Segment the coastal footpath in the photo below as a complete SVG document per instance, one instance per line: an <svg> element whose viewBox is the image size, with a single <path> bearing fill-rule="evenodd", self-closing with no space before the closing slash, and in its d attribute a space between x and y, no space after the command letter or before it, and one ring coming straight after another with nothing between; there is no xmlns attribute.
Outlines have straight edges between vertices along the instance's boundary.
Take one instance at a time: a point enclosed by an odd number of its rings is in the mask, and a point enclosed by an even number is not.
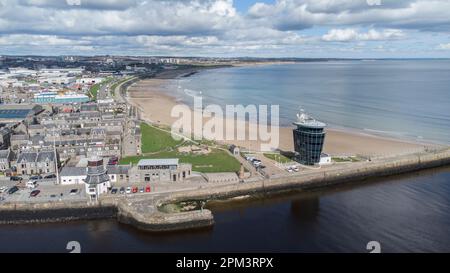
<svg viewBox="0 0 450 273"><path fill-rule="evenodd" d="M251 181L243 183L193 190L152 196L143 196L128 198L105 198L95 205L90 205L82 202L72 203L24 204L1 204L0 209L0 224L12 224L58 222L111 218L115 218L120 222L134 226L142 230L153 232L172 231L208 227L214 225L214 218L212 212L205 209L174 213L161 212L160 207L167 204L175 204L185 201L206 201L232 198L250 195L309 190L343 184L351 182L364 181L371 178L383 177L450 165L450 148L437 151L431 151L369 162L362 162L342 165L332 169L306 171L296 175L288 175L281 177Z"/></svg>

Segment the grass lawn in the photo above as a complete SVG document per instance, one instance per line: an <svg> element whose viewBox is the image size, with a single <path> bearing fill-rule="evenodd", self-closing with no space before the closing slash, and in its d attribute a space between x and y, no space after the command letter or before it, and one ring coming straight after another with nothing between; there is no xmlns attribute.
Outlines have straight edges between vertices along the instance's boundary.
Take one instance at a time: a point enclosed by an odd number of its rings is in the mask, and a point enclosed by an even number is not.
<svg viewBox="0 0 450 273"><path fill-rule="evenodd" d="M176 151L170 152L162 152L150 155L151 156L134 157L130 157L122 159L119 163L126 165L131 163L136 164L142 159L156 159L175 158L179 158L181 163L189 163L193 165L193 171L206 173L221 172L236 172L240 170L240 165L239 161L230 155L226 152L221 150L212 150L211 154L205 155L201 155L183 154Z"/></svg>
<svg viewBox="0 0 450 273"><path fill-rule="evenodd" d="M283 164L291 162L294 162L291 159L283 155L278 154L266 153L263 155L267 158Z"/></svg>
<svg viewBox="0 0 450 273"><path fill-rule="evenodd" d="M98 91L99 91L101 84L99 83L94 85L90 88L89 95L93 100L97 100Z"/></svg>
<svg viewBox="0 0 450 273"><path fill-rule="evenodd" d="M142 153L146 154L151 153L159 152L167 149L172 148L182 143L184 141L177 141L172 138L171 134L157 129L145 123L141 123L142 141Z"/></svg>
<svg viewBox="0 0 450 273"><path fill-rule="evenodd" d="M334 157L333 156L332 161L337 163L350 162L360 162L361 160L355 157Z"/></svg>

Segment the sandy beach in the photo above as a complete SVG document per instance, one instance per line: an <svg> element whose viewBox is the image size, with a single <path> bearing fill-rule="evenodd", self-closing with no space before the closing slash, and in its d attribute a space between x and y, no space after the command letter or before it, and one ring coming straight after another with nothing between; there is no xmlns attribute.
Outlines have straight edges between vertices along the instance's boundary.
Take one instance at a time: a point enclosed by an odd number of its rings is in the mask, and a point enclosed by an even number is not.
<svg viewBox="0 0 450 273"><path fill-rule="evenodd" d="M409 141L371 135L361 132L340 130L328 128L324 150L325 152L334 156L350 156L379 157L399 155L423 151L426 147L431 145ZM171 117L171 112L174 106L181 104L177 99L167 94L166 90L168 82L174 74L169 77L166 75L153 79L145 80L137 83L129 88L129 99L131 103L138 107L141 111L141 118L152 123L164 125L172 125L177 119ZM293 127L280 127L279 134L280 143L278 148L284 151L293 151L293 135L292 131ZM240 141L232 140L234 141L221 141L228 144L233 144L254 151L259 151L261 146L261 142L248 140ZM239 128L235 131L243 130L248 133L249 124L243 128ZM228 128L224 127L224 131Z"/></svg>

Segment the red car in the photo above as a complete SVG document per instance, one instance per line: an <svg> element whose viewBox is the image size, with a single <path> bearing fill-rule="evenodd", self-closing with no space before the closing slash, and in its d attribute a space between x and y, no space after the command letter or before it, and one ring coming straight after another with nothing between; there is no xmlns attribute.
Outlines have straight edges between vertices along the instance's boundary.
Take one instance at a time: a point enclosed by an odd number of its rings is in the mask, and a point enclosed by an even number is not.
<svg viewBox="0 0 450 273"><path fill-rule="evenodd" d="M145 189L146 194L147 193L150 193L151 191L151 187L149 186L148 185Z"/></svg>
<svg viewBox="0 0 450 273"><path fill-rule="evenodd" d="M132 192L132 193L136 193L140 190L136 187L133 187Z"/></svg>
<svg viewBox="0 0 450 273"><path fill-rule="evenodd" d="M38 190L35 190L31 192L30 197L37 197L40 193L42 191Z"/></svg>

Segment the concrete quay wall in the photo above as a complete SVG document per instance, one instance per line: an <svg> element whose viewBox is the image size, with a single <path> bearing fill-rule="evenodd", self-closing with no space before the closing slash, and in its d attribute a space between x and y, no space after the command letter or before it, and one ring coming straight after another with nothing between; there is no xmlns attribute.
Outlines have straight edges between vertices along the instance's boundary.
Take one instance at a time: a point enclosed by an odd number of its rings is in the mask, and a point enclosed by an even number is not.
<svg viewBox="0 0 450 273"><path fill-rule="evenodd" d="M177 202L185 200L197 200L206 199L204 200L231 198L240 196L265 193L273 193L292 190L304 190L364 180L371 178L390 176L395 175L432 168L450 165L450 149L434 152L414 154L388 159L381 161L353 163L346 165L341 168L334 168L323 170L315 170L308 173L304 173L296 175L231 185L221 186L188 192L173 193L167 198L160 200L160 204Z"/></svg>
<svg viewBox="0 0 450 273"><path fill-rule="evenodd" d="M131 225L139 229L151 232L164 232L194 229L210 227L214 225L214 220L212 212L208 210L186 212L180 213L163 213L156 210L152 213L138 212L135 204L128 204L124 202L118 205L118 221L122 223Z"/></svg>
<svg viewBox="0 0 450 273"><path fill-rule="evenodd" d="M0 207L0 224L22 224L45 223L53 223L82 220L91 220L115 218L117 214L117 210L116 206L108 205L104 205L88 206L84 201L79 203L53 203L31 204L2 204Z"/></svg>

